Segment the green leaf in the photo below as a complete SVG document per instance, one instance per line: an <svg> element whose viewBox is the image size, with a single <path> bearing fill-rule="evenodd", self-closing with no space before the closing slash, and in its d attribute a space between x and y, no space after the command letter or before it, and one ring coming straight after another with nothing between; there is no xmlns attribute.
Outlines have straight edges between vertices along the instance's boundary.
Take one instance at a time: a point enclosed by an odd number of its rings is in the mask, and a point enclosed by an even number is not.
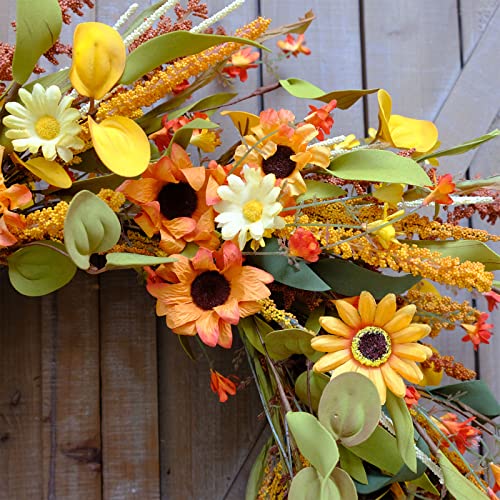
<svg viewBox="0 0 500 500"><path fill-rule="evenodd" d="M377 92L379 88L369 89L364 89L354 90L354 89L334 91L326 94L322 89L304 80L296 78L290 78L288 79L279 81L280 85L290 94L295 97L307 99L313 99L328 103L333 99L337 99L337 108L345 110L349 108L359 100L363 96Z"/></svg>
<svg viewBox="0 0 500 500"><path fill-rule="evenodd" d="M307 191L299 196L296 200L298 204L307 200L315 199L336 198L341 197L347 195L346 191L339 187L335 185L319 181L311 180L306 180L305 182L307 189Z"/></svg>
<svg viewBox="0 0 500 500"><path fill-rule="evenodd" d="M431 152L415 159L419 162L431 158L435 158L445 156L457 155L466 153L470 150L475 149L483 143L488 141L500 135L500 129L496 129L488 133L479 137L472 139L457 146L434 152Z"/></svg>
<svg viewBox="0 0 500 500"><path fill-rule="evenodd" d="M462 181L456 183L456 189L462 194L467 194L472 192L480 188L489 187L499 190L500 188L500 175L495 175L497 176L493 176L481 179L466 180Z"/></svg>
<svg viewBox="0 0 500 500"><path fill-rule="evenodd" d="M430 480L428 476L424 473L418 478L411 481L410 480L411 483L419 488L423 489L423 490L433 494L439 496L439 492L434 485Z"/></svg>
<svg viewBox="0 0 500 500"><path fill-rule="evenodd" d="M242 332L254 348L262 354L267 354L260 339L259 332L263 340L264 340L269 333L273 331L273 328L257 316L250 316L245 318L241 318L238 324L238 329Z"/></svg>
<svg viewBox="0 0 500 500"><path fill-rule="evenodd" d="M304 354L308 357L313 357L318 353L311 346L311 339L315 337L313 334L301 329L295 329L291 329L279 330L273 331L266 335L265 340L266 348L270 357L276 360L284 360L294 354Z"/></svg>
<svg viewBox="0 0 500 500"><path fill-rule="evenodd" d="M470 261L484 263L486 271L494 271L500 269L500 256L483 242L475 240L447 240L443 241L429 240L405 240L409 245L414 244L420 247L428 248L429 250L438 252L443 256L458 257L461 262Z"/></svg>
<svg viewBox="0 0 500 500"><path fill-rule="evenodd" d="M202 110L209 108L216 108L221 106L232 100L232 99L238 95L237 93L218 93L203 98L184 107L178 109L168 115L168 119L174 119L184 115L189 112L193 113ZM207 111L206 114L210 116L215 110Z"/></svg>
<svg viewBox="0 0 500 500"><path fill-rule="evenodd" d="M62 190L62 189L57 190L58 195L62 197L71 197L81 191L86 190L96 194L102 189L116 189L120 184L127 179L115 174L108 174L87 179L75 181L70 188Z"/></svg>
<svg viewBox="0 0 500 500"><path fill-rule="evenodd" d="M169 146L167 150L167 154L169 154L173 143L177 143L185 149L188 147L194 130L199 129L211 129L218 128L219 125L211 121L197 118L187 123L175 132L173 136Z"/></svg>
<svg viewBox="0 0 500 500"><path fill-rule="evenodd" d="M252 467L247 481L245 495L245 500L257 500L257 496L262 483L267 456L268 451L272 444L272 438L270 438L264 445L256 458Z"/></svg>
<svg viewBox="0 0 500 500"><path fill-rule="evenodd" d="M128 23L127 22L128 26L125 30L123 34L123 38L125 38L129 35L144 22L144 20L150 16L159 8L166 3L167 0L159 0L159 1L137 13L132 21Z"/></svg>
<svg viewBox="0 0 500 500"><path fill-rule="evenodd" d="M57 0L16 0L16 45L12 65L13 80L22 85L27 81L41 55L51 48L58 39L62 25L62 16L61 9Z"/></svg>
<svg viewBox="0 0 500 500"><path fill-rule="evenodd" d="M318 417L321 423L345 446L349 447L357 445L366 440L377 427L380 417L381 406L378 392L374 384L365 375L351 372L342 374L331 380L323 391L318 408Z"/></svg>
<svg viewBox="0 0 500 500"><path fill-rule="evenodd" d="M356 487L353 481L347 472L336 466L330 477L339 491L340 499L350 499L354 500L358 498Z"/></svg>
<svg viewBox="0 0 500 500"><path fill-rule="evenodd" d="M457 500L478 500L483 499L487 500L488 496L479 489L471 482L464 477L455 467L444 454L443 452L439 451L437 455L438 455L439 464L443 473L445 485L453 497Z"/></svg>
<svg viewBox="0 0 500 500"><path fill-rule="evenodd" d="M273 275L275 281L292 287L310 291L326 291L330 289L329 285L324 282L318 275L314 273L308 265L303 262L297 263L297 266L289 265L287 255L262 255L258 252L246 258L249 262ZM262 252L275 252L279 251L279 245L276 239L272 239L267 241L266 245Z"/></svg>
<svg viewBox="0 0 500 500"><path fill-rule="evenodd" d="M71 201L64 224L64 240L66 248L71 258L79 268L86 270L90 267L90 256L94 253L103 252L110 249L118 242L121 232L121 227L118 217L105 202L89 191L81 191Z"/></svg>
<svg viewBox="0 0 500 500"><path fill-rule="evenodd" d="M334 483L329 478L323 479L319 476L318 472L312 467L306 467L298 472L293 478L288 496L288 500L341 500L342 498L338 489ZM325 486L322 488L323 481Z"/></svg>
<svg viewBox="0 0 500 500"><path fill-rule="evenodd" d="M334 292L347 296L355 296L360 294L364 290L368 291L377 299L381 299L388 293L402 294L421 280L421 277L416 277L409 274L398 276L391 276L382 274L359 266L350 261L340 259L332 258L330 259L323 259L311 265L314 272L329 285Z"/></svg>
<svg viewBox="0 0 500 500"><path fill-rule="evenodd" d="M313 411L317 412L320 399L324 389L327 385L329 381L329 377L323 374L317 373L311 370L309 373L309 392L307 386L308 372L305 371L299 375L295 382L295 392L297 396L305 405L309 405L309 395L310 397L311 406Z"/></svg>
<svg viewBox="0 0 500 500"><path fill-rule="evenodd" d="M177 58L193 55L214 46L228 42L232 42L239 43L243 45L251 45L267 51L268 49L258 43L251 40L236 37L219 35L197 34L180 30L167 33L156 37L145 42L128 55L124 72L119 82L126 85L132 83L154 69Z"/></svg>
<svg viewBox="0 0 500 500"><path fill-rule="evenodd" d="M417 468L417 461L414 442L414 431L413 422L404 399L396 397L389 389L387 393L386 407L393 422L396 434L397 444L399 452L405 463L411 471L416 472Z"/></svg>
<svg viewBox="0 0 500 500"><path fill-rule="evenodd" d="M177 261L177 258L167 257L163 257L149 256L131 253L108 253L106 256L106 268L111 270L115 269L141 268L145 266L154 266Z"/></svg>
<svg viewBox="0 0 500 500"><path fill-rule="evenodd" d="M312 10L307 11L303 18L299 18L299 21L290 24L282 25L274 29L269 29L261 36L260 40L266 40L278 36L285 35L289 33L303 34L307 30L311 23L315 18Z"/></svg>
<svg viewBox="0 0 500 500"><path fill-rule="evenodd" d="M401 183L419 186L425 186L433 184L428 176L419 164L410 158L406 158L398 155L390 151L380 150L356 150L340 155L332 160L329 168L334 175L340 178L348 180L361 180L375 182Z"/></svg>
<svg viewBox="0 0 500 500"><path fill-rule="evenodd" d="M340 464L341 468L347 472L351 477L360 483L364 484L368 484L368 479L364 467L363 462L358 456L353 453L347 448L339 444L339 456Z"/></svg>
<svg viewBox="0 0 500 500"><path fill-rule="evenodd" d="M31 81L24 86L25 89L31 92L35 84L37 83L41 84L45 89L52 85L57 85L60 89L62 94L68 91L71 87L71 83L69 79L69 68L65 68L67 69L62 69L53 73L46 74L46 75Z"/></svg>
<svg viewBox="0 0 500 500"><path fill-rule="evenodd" d="M323 425L311 414L304 412L287 412L286 417L290 430L301 453L321 475L325 478L329 477L338 461L339 457L338 448L336 443L333 437Z"/></svg>
<svg viewBox="0 0 500 500"><path fill-rule="evenodd" d="M192 337L185 335L176 335L182 348L191 361L196 361L196 356L195 356L190 343L190 338Z"/></svg>
<svg viewBox="0 0 500 500"><path fill-rule="evenodd" d="M425 388L428 392L456 400L460 401L475 410L481 414L491 418L495 418L500 415L500 405L486 383L482 380L473 380L464 382L432 388L433 389Z"/></svg>
<svg viewBox="0 0 500 500"><path fill-rule="evenodd" d="M18 292L24 295L33 297L46 295L62 287L71 281L76 272L76 267L69 257L64 254L64 245L49 241L21 248L7 258L9 278L12 285Z"/></svg>
<svg viewBox="0 0 500 500"><path fill-rule="evenodd" d="M322 304L319 306L311 312L310 312L307 320L305 325L305 329L313 331L316 335L320 331L321 327L319 322L319 318L325 314L325 306L326 305Z"/></svg>

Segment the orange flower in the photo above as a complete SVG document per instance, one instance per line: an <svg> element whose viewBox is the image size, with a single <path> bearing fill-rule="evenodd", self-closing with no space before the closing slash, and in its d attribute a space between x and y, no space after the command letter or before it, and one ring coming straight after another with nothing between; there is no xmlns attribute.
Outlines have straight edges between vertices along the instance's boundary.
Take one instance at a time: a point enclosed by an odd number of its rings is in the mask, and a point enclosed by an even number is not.
<svg viewBox="0 0 500 500"><path fill-rule="evenodd" d="M176 262L161 265L155 273L168 283L150 283L147 288L150 294L158 299L156 310L159 316L166 316L167 326L175 333L183 335L199 335L203 342L212 347L218 345L230 349L232 342L231 325L236 325L241 318L257 313L261 309L258 301L269 296L271 291L264 285L273 281L272 275L257 268L242 265L242 253L233 242L225 242L219 251L215 252L200 248L194 258L190 260L178 254Z"/></svg>
<svg viewBox="0 0 500 500"><path fill-rule="evenodd" d="M408 386L407 388L406 386L406 392L404 397L405 401L406 404L409 409L416 405L421 397L418 391L412 386Z"/></svg>
<svg viewBox="0 0 500 500"><path fill-rule="evenodd" d="M319 256L321 252L320 246L312 232L299 226L289 240L289 251L290 255L300 257L309 262L315 262L319 260Z"/></svg>
<svg viewBox="0 0 500 500"><path fill-rule="evenodd" d="M14 213L9 209L16 209L29 203L32 199L32 194L26 186L19 184L15 184L7 188L5 185L2 175L0 171L0 247L5 247L10 246L16 243L17 239L10 231L8 226L13 226L23 230L25 225L19 214Z"/></svg>
<svg viewBox="0 0 500 500"><path fill-rule="evenodd" d="M208 206L206 198L206 189L211 172L203 167L194 167L184 149L177 144L173 144L170 155L162 158L156 163L149 166L139 180L127 180L116 190L123 192L128 199L141 207L142 211L134 218L138 224L149 237L159 233L161 237L160 248L169 254L181 252L184 248L187 242L195 242L200 246L212 249L218 247L219 241L214 232L214 214L212 208Z"/></svg>
<svg viewBox="0 0 500 500"><path fill-rule="evenodd" d="M451 441L455 444L460 453L465 453L466 449L478 444L476 437L481 434L480 430L476 429L472 426L468 424L476 419L475 417L471 417L460 423L456 414L448 413L440 417L439 421L434 421L439 428L447 437Z"/></svg>
<svg viewBox="0 0 500 500"><path fill-rule="evenodd" d="M233 381L226 377L225 377L218 372L212 369L210 369L211 374L210 379L210 386L211 390L219 396L219 400L222 404L228 400L228 394L232 396L236 395L236 385Z"/></svg>
<svg viewBox="0 0 500 500"><path fill-rule="evenodd" d="M252 52L252 47L246 47L233 54L230 61L228 61L226 66L221 70L232 78L239 77L241 82L245 82L248 77L247 70L251 68L257 68L257 64L252 64L259 59L259 52Z"/></svg>
<svg viewBox="0 0 500 500"><path fill-rule="evenodd" d="M495 483L493 487L493 492L495 493L499 491L500 491L500 466L497 465L493 463L490 463L490 468L492 472L495 482Z"/></svg>
<svg viewBox="0 0 500 500"><path fill-rule="evenodd" d="M330 114L337 105L337 101L334 99L320 108L316 108L315 106L311 105L309 106L311 113L304 119L306 123L311 123L318 130L318 134L317 138L321 141L323 141L325 137L325 133L329 134L332 127L334 123L334 119Z"/></svg>
<svg viewBox="0 0 500 500"><path fill-rule="evenodd" d="M176 95L180 93L186 89L189 88L190 84L188 79L186 79L184 80L173 88L172 91L173 94Z"/></svg>
<svg viewBox="0 0 500 500"><path fill-rule="evenodd" d="M306 191L306 185L300 172L308 163L325 168L330 164L330 150L326 147L320 146L308 148L308 143L317 136L318 132L312 124L305 124L294 127L293 124L295 117L292 112L282 109L278 111L271 108L260 113L258 125L251 127L251 134L244 136L242 143L236 150L234 158L236 162L244 162L252 167L257 168L265 175L272 173L277 177L276 185L280 186L285 184L285 195L296 196Z"/></svg>
<svg viewBox="0 0 500 500"><path fill-rule="evenodd" d="M299 34L296 41L293 36L294 35L288 34L284 40L279 40L277 43L278 46L289 58L291 54L296 58L300 52L306 55L311 55L311 50L305 46L305 34Z"/></svg>
<svg viewBox="0 0 500 500"><path fill-rule="evenodd" d="M489 344L489 340L492 334L491 330L494 325L492 324L487 324L486 322L489 316L489 313L482 312L479 317L479 320L474 325L464 324L460 325L468 332L461 340L465 342L470 341L473 343L474 348L477 352L479 344L483 343L485 344Z"/></svg>
<svg viewBox="0 0 500 500"><path fill-rule="evenodd" d="M427 205L433 202L439 204L443 204L448 205L453 203L452 199L449 195L455 191L455 185L451 174L447 174L439 177L439 181L436 183L436 178L434 173L434 188L432 192L423 200L423 205Z"/></svg>
<svg viewBox="0 0 500 500"><path fill-rule="evenodd" d="M500 301L500 294L496 293L494 290L490 290L492 291L483 294L483 295L486 299L488 304L488 311L492 312L497 306Z"/></svg>

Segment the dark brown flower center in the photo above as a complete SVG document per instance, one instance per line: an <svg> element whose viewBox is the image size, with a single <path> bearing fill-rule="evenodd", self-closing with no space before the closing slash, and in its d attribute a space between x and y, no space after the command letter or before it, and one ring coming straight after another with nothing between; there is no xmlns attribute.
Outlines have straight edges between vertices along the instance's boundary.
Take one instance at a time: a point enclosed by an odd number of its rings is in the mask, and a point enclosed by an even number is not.
<svg viewBox="0 0 500 500"><path fill-rule="evenodd" d="M200 308L205 310L209 310L225 303L230 294L231 287L227 279L217 271L206 271L197 276L191 284L191 296L195 304Z"/></svg>
<svg viewBox="0 0 500 500"><path fill-rule="evenodd" d="M351 348L354 358L362 364L369 366L379 366L387 361L392 352L390 336L381 328L373 326L369 326L364 328L357 333L353 339Z"/></svg>
<svg viewBox="0 0 500 500"><path fill-rule="evenodd" d="M295 162L289 158L296 153L289 147L287 146L278 145L277 148L276 153L270 157L262 160L262 168L265 174L274 173L277 179L282 179L287 177L296 169L296 162Z"/></svg>
<svg viewBox="0 0 500 500"><path fill-rule="evenodd" d="M160 205L160 210L163 216L170 220L180 217L191 217L197 208L197 195L195 190L187 183L171 183L165 185L161 190L158 196L158 201Z"/></svg>

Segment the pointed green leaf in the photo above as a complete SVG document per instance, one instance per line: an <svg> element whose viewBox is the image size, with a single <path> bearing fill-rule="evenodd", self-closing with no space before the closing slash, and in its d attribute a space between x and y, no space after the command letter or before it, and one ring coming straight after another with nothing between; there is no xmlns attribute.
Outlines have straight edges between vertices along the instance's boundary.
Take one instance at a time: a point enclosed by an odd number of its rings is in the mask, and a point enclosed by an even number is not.
<svg viewBox="0 0 500 500"><path fill-rule="evenodd" d="M68 256L64 254L64 246L58 243L49 241L21 248L7 258L9 278L12 285L18 292L24 295L33 297L46 295L66 285L74 276L77 268Z"/></svg>
<svg viewBox="0 0 500 500"><path fill-rule="evenodd" d="M347 448L339 444L339 455L340 467L344 470L354 479L360 483L364 484L368 484L368 479L364 467L363 462L358 456L353 453Z"/></svg>
<svg viewBox="0 0 500 500"><path fill-rule="evenodd" d="M439 496L439 492L434 485L430 480L427 474L424 473L423 475L418 478L411 481L410 480L411 483L419 488L423 489L423 490L433 494Z"/></svg>
<svg viewBox="0 0 500 500"><path fill-rule="evenodd" d="M67 69L62 69L53 73L46 74L39 78L32 80L24 86L25 89L32 92L34 85L37 83L41 84L45 89L52 85L57 85L60 89L62 94L66 93L71 87L71 83L69 79L69 68L65 68Z"/></svg>
<svg viewBox="0 0 500 500"><path fill-rule="evenodd" d="M463 154L469 151L478 147L482 144L500 135L500 129L496 129L486 134L468 141L457 146L434 152L432 152L416 158L416 161L423 161L430 158L439 158L437 157L456 155Z"/></svg>
<svg viewBox="0 0 500 500"><path fill-rule="evenodd" d="M358 101L362 97L377 92L379 88L371 89L362 89L356 90L352 89L346 90L340 90L326 93L318 87L304 80L296 78L290 78L286 80L280 80L280 85L290 94L295 97L307 99L313 99L328 103L333 99L337 100L337 108L345 110L349 108Z"/></svg>
<svg viewBox="0 0 500 500"><path fill-rule="evenodd" d="M328 478L326 478L325 486L322 488L323 479L319 476L317 471L312 467L306 467L298 472L293 479L291 485L288 497L289 500L343 500L338 489L334 483Z"/></svg>
<svg viewBox="0 0 500 500"><path fill-rule="evenodd" d="M146 266L154 266L177 261L177 259L172 257L163 257L149 256L131 253L108 253L106 256L106 268L110 270L118 269L139 268Z"/></svg>
<svg viewBox="0 0 500 500"><path fill-rule="evenodd" d="M475 240L446 240L442 241L430 240L405 240L409 244L414 244L420 247L428 248L429 250L438 252L445 257L458 257L461 262L470 261L484 263L486 271L491 271L500 270L500 256L483 242Z"/></svg>
<svg viewBox="0 0 500 500"><path fill-rule="evenodd" d="M85 270L90 267L90 256L94 253L104 252L112 247L118 242L121 232L121 225L117 216L105 202L89 191L81 191L71 201L64 224L64 242L69 255L78 267Z"/></svg>
<svg viewBox="0 0 500 500"><path fill-rule="evenodd" d="M74 195L83 190L89 191L96 194L102 189L116 189L120 184L127 179L114 174L108 174L87 179L75 181L70 188L63 190L59 188L56 192L62 197L66 197L70 198Z"/></svg>
<svg viewBox="0 0 500 500"><path fill-rule="evenodd" d="M301 453L324 478L329 477L338 461L339 457L338 448L334 438L314 416L305 412L288 412L286 417L290 430Z"/></svg>
<svg viewBox="0 0 500 500"><path fill-rule="evenodd" d="M419 186L425 186L433 184L427 174L419 164L410 158L406 158L398 155L390 151L380 150L370 150L366 149L352 151L341 155L335 158L331 161L329 169L337 177L348 180L361 180L375 182L401 183Z"/></svg>
<svg viewBox="0 0 500 500"><path fill-rule="evenodd" d="M344 196L347 194L345 190L335 185L324 182L312 180L306 180L305 183L308 190L297 198L297 204L304 201L309 200L316 198L317 199L336 198Z"/></svg>
<svg viewBox="0 0 500 500"><path fill-rule="evenodd" d="M218 128L219 125L211 121L197 118L187 123L175 132L173 136L168 149L167 150L167 155L170 151L173 143L177 143L178 144L185 149L188 147L194 130L199 129L211 129Z"/></svg>
<svg viewBox="0 0 500 500"><path fill-rule="evenodd" d="M443 473L445 485L456 500L480 500L482 499L487 500L489 497L463 476L443 453L439 450L438 455L439 464Z"/></svg>
<svg viewBox="0 0 500 500"><path fill-rule="evenodd" d="M260 339L259 334L264 340L268 334L273 331L273 328L271 327L264 321L257 316L250 316L245 318L241 318L238 324L238 328L245 336L254 348L262 354L267 354Z"/></svg>
<svg viewBox="0 0 500 500"><path fill-rule="evenodd" d="M320 399L324 389L327 385L329 381L329 377L323 374L317 373L311 370L309 373L309 391L308 388L308 372L306 371L299 375L295 382L295 392L300 401L306 405L309 405L309 397L313 411L317 412Z"/></svg>
<svg viewBox="0 0 500 500"><path fill-rule="evenodd" d="M262 483L267 456L268 451L272 444L272 438L270 438L264 445L255 460L252 467L247 481L245 495L245 500L257 500L258 493Z"/></svg>
<svg viewBox="0 0 500 500"><path fill-rule="evenodd" d="M313 334L301 329L295 329L276 330L266 335L265 340L266 348L270 357L276 360L284 360L294 354L302 354L314 358L317 353L311 346L311 340L314 336Z"/></svg>
<svg viewBox="0 0 500 500"><path fill-rule="evenodd" d="M311 265L311 267L318 276L331 286L333 291L346 296L357 296L364 290L369 291L376 299L380 299L388 293L392 293L399 294L403 293L419 282L423 278L409 274L398 276L391 276L382 274L362 267L350 261L336 258L323 259Z"/></svg>
<svg viewBox="0 0 500 500"><path fill-rule="evenodd" d="M490 188L500 190L500 175L495 175L497 176L493 176L480 179L465 180L456 183L456 189L462 194L467 194L481 188Z"/></svg>
<svg viewBox="0 0 500 500"><path fill-rule="evenodd" d="M372 434L379 422L381 407L378 392L374 384L365 375L351 372L342 374L331 380L323 391L318 408L318 417L321 423L345 446L350 447L362 443Z"/></svg>
<svg viewBox="0 0 500 500"><path fill-rule="evenodd" d="M16 45L12 65L13 80L22 85L27 81L41 55L51 48L58 39L62 25L62 16L61 9L57 0L16 0Z"/></svg>
<svg viewBox="0 0 500 500"><path fill-rule="evenodd" d="M180 30L171 32L158 36L143 43L128 55L124 72L121 78L120 83L125 85L130 84L156 68L173 60L178 58L196 54L214 46L229 42L239 43L243 45L251 45L267 51L268 49L256 42L247 39L229 36L201 34L191 33L187 31Z"/></svg>
<svg viewBox="0 0 500 500"><path fill-rule="evenodd" d="M410 414L404 399L396 397L389 389L387 393L386 407L393 422L396 434L397 444L400 454L406 464L411 471L416 472L417 468L417 460L414 441L414 431L413 422Z"/></svg>
<svg viewBox="0 0 500 500"><path fill-rule="evenodd" d="M201 110L215 108L219 107L227 103L239 94L235 93L218 93L203 98L195 102L183 107L176 110L168 115L168 119L174 119L184 115L189 112L193 113ZM210 116L215 110L212 110L205 113Z"/></svg>

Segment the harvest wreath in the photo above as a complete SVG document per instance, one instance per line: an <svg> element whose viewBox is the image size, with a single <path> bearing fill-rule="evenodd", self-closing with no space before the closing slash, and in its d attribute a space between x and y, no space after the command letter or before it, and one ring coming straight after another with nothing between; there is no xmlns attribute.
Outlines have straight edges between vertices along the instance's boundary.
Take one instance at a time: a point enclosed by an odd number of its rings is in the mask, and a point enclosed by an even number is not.
<svg viewBox="0 0 500 500"><path fill-rule="evenodd" d="M459 330L474 349L490 341L488 314L448 296L457 286L483 295L491 312L500 299L490 272L500 267L500 257L485 244L500 237L458 223L476 212L493 224L498 216L498 178L459 180L439 171L439 157L461 154L498 135L498 130L449 149L441 149L434 123L393 114L390 94L382 89L325 91L297 77L255 90L250 97L281 88L297 98L323 102L300 120L285 109L267 109L258 114L223 109L241 135L236 145L223 147L216 112L245 99L227 91L196 100L189 98L213 80L247 79L247 71L256 68L264 43L275 36L282 57L309 55L303 34L315 16L310 12L296 23L270 30L268 19L257 18L231 35L212 27L244 1L238 0L210 18L201 0L189 0L185 9L175 0L164 0L138 14L133 4L113 27L93 21L76 25L72 48L58 41L61 26L91 0L17 0L16 47L0 43L1 104L0 259L16 291L32 297L50 293L69 283L78 268L93 274L132 267L143 279L148 292L157 299L156 310L190 355L190 342L198 342L210 360L209 347L231 348L234 334L241 338L272 435L255 462L247 487L247 499L324 499L379 498L389 491L396 498L444 498L447 493L458 499L495 498L500 486L500 466L495 464L499 404L474 372L432 346L432 339L445 330ZM378 125L365 140L349 134L330 137L334 110L346 110L365 95L378 94ZM211 368L211 388L223 402L237 393L238 381ZM72 55L72 67L39 77L41 55L55 64L58 53ZM444 373L459 381L452 385L440 385ZM211 161L204 154L219 152Z"/></svg>

